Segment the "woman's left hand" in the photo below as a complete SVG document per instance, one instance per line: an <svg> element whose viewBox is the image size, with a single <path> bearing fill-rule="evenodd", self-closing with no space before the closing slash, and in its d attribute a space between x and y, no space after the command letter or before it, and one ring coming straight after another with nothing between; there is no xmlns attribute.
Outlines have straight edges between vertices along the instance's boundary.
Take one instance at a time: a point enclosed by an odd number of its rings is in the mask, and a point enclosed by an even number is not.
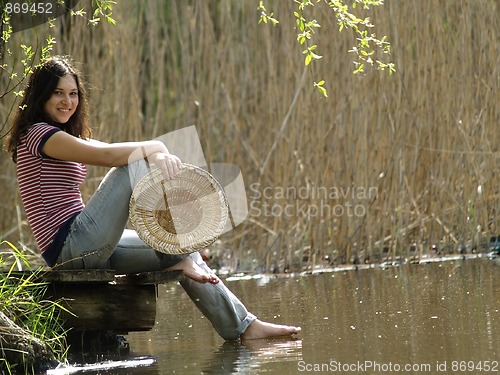
<svg viewBox="0 0 500 375"><path fill-rule="evenodd" d="M169 180L174 178L184 167L180 159L175 155L169 153L162 152L158 152L151 154L147 159L157 167L160 168L165 179Z"/></svg>

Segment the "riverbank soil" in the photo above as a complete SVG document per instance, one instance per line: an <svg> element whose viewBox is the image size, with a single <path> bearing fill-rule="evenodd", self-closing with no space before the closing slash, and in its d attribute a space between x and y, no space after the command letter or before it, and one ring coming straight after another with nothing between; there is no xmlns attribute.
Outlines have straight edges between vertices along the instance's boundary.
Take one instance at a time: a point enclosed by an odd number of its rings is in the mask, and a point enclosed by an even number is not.
<svg viewBox="0 0 500 375"><path fill-rule="evenodd" d="M53 354L48 346L42 341L34 337L27 331L18 326L4 314L0 311L0 355L6 362L12 365L15 364L21 365L26 368L30 368L41 363L47 363L54 360ZM0 369L3 364L4 363L0 363Z"/></svg>

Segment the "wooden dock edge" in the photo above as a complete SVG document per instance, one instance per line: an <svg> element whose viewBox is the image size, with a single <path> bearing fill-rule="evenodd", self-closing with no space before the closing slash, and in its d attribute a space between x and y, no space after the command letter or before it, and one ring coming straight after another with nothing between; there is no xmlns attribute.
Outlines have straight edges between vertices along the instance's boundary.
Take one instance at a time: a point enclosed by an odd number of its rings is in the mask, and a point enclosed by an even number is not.
<svg viewBox="0 0 500 375"><path fill-rule="evenodd" d="M115 275L114 270L50 270L52 271L33 272L29 271L12 273L10 277L28 277L30 273L34 273L32 280L47 284L46 298L60 302L62 306L72 313L62 312L62 317L65 322L65 328L74 331L111 331L123 334L136 331L148 331L154 327L156 319L156 302L158 295L158 285L182 280L184 276L182 270L150 272L137 274Z"/></svg>

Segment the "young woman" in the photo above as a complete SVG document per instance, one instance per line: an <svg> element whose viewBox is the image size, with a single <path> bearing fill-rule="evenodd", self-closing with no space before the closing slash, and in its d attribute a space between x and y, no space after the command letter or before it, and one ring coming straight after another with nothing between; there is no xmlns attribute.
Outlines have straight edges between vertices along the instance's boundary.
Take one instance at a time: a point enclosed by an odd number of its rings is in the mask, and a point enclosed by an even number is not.
<svg viewBox="0 0 500 375"><path fill-rule="evenodd" d="M87 105L80 75L68 59L63 57L54 57L37 67L30 78L14 122L7 146L16 165L21 197L29 223L40 251L48 266L59 269L114 269L116 273L133 273L162 270L182 269L185 277L181 284L187 293L224 339L251 339L291 335L299 332L301 328L262 322L250 313L209 268L198 253L182 256L174 256L157 252L142 242L134 231L126 229L129 202L134 186L146 172L144 158L161 170L166 179L174 178L183 167L182 162L160 141L109 143L99 142L91 139L92 134L87 122ZM85 177L87 165L112 167L91 199L85 205L82 199L80 186Z"/></svg>

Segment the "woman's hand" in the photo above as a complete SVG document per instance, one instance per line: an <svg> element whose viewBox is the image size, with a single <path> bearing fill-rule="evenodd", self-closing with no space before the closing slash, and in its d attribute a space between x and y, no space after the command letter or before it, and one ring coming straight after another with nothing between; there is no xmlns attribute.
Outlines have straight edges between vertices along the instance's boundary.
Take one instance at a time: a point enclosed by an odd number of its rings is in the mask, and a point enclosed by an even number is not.
<svg viewBox="0 0 500 375"><path fill-rule="evenodd" d="M148 162L153 163L156 167L160 168L165 179L169 180L174 178L184 167L180 159L176 156L167 152L157 152L148 156Z"/></svg>

